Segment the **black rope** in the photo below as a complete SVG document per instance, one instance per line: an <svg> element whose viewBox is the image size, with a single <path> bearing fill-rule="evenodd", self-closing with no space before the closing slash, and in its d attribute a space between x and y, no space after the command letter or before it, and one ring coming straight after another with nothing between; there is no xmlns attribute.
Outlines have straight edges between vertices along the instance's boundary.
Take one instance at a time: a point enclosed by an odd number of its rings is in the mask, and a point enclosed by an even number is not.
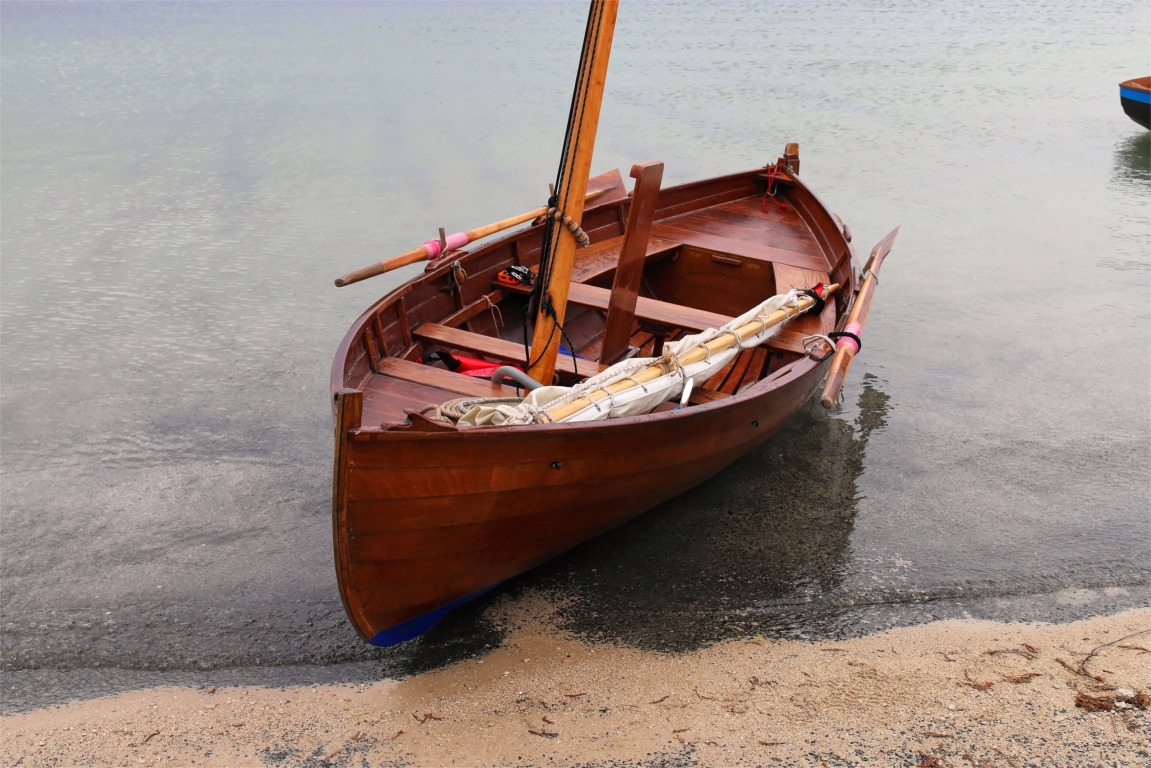
<svg viewBox="0 0 1151 768"><path fill-rule="evenodd" d="M800 292L801 294L810 297L814 302L812 306L809 310L810 313L818 316L822 313L825 306L825 299L821 296L813 289L807 289Z"/></svg>
<svg viewBox="0 0 1151 768"><path fill-rule="evenodd" d="M579 377L578 364L578 358L573 344L562 324L555 322L556 314L549 297L545 297L544 304L544 311L547 316L551 317L553 321L552 328L547 341L534 361L530 359L530 349L527 331L527 327L525 323L525 358L528 362L526 367L529 370L542 360L547 349L549 349L558 328L562 340L567 343L568 350L573 362L573 372L575 376Z"/></svg>
<svg viewBox="0 0 1151 768"><path fill-rule="evenodd" d="M826 335L833 340L837 340L842 337L845 337L853 340L857 346L856 355L862 348L862 342L860 337L853 333L845 331L839 332L831 332Z"/></svg>

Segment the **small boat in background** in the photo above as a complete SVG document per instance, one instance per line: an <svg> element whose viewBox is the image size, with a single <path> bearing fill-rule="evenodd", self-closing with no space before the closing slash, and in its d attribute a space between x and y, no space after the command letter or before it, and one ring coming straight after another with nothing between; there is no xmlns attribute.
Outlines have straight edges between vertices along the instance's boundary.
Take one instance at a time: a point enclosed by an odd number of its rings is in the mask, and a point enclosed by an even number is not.
<svg viewBox="0 0 1151 768"><path fill-rule="evenodd" d="M1128 80L1120 83L1120 99L1123 110L1134 121L1145 128L1151 129L1151 77L1143 77Z"/></svg>

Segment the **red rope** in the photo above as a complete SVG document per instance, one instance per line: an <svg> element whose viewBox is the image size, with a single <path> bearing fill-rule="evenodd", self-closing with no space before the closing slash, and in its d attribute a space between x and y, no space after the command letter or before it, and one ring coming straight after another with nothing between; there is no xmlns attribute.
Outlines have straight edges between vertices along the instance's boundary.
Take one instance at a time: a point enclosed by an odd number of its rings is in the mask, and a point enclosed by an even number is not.
<svg viewBox="0 0 1151 768"><path fill-rule="evenodd" d="M787 204L776 198L775 183L780 170L778 162L777 164L766 167L767 177L767 189L761 203L761 208L764 213L769 213L767 202L769 197L774 201L781 211L787 211Z"/></svg>

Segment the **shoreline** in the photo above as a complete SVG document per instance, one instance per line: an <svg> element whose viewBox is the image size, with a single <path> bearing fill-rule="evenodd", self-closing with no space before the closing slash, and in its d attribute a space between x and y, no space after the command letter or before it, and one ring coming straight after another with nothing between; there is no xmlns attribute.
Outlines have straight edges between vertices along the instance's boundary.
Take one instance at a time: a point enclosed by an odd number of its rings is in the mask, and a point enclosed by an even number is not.
<svg viewBox="0 0 1151 768"><path fill-rule="evenodd" d="M756 638L727 641L690 653L667 654L578 641L549 629L544 597L531 595L492 608L509 631L505 643L484 655L411 677L352 685L159 687L0 716L0 761L13 766L198 765L604 766L609 765L911 765L929 768L966 765L1127 765L1151 762L1147 703L1151 680L1151 608L1063 624L1010 624L971 620L948 620L842 641L812 642Z"/></svg>

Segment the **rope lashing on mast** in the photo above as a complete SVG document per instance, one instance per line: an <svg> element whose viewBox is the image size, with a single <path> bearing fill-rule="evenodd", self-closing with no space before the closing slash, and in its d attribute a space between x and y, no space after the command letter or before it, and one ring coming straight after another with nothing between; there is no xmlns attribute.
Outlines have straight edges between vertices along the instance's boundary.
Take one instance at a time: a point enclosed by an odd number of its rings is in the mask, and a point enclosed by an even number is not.
<svg viewBox="0 0 1151 768"><path fill-rule="evenodd" d="M573 235L581 247L585 248L590 245L590 238L584 231L581 226L565 214L553 207L548 209L547 215L555 221L563 224Z"/></svg>

